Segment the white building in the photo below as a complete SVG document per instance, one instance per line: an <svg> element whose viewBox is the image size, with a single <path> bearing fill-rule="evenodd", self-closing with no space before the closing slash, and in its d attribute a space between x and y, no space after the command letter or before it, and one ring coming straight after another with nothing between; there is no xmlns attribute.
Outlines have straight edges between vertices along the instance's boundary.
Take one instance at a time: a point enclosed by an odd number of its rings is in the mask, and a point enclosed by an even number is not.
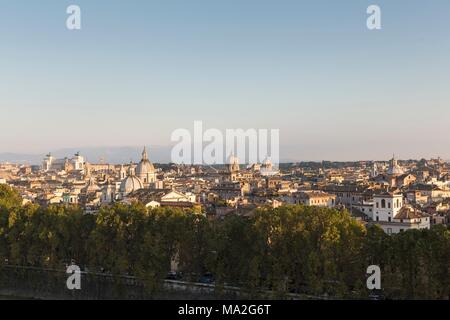
<svg viewBox="0 0 450 320"><path fill-rule="evenodd" d="M149 202L145 205L147 207L145 208L150 208L152 209L157 208L161 206L160 204L161 203L155 200L153 200Z"/></svg>
<svg viewBox="0 0 450 320"><path fill-rule="evenodd" d="M159 198L154 199L146 203L145 206L148 208L154 208L162 206L178 206L186 204L192 204L196 203L196 196L190 192L184 193L174 190L172 190L167 193L163 195Z"/></svg>
<svg viewBox="0 0 450 320"><path fill-rule="evenodd" d="M374 220L374 211L373 213L374 207L374 202L372 201L365 201L363 200L361 204L355 204L351 206L352 211L353 210L355 209L359 211L365 215L371 220Z"/></svg>
<svg viewBox="0 0 450 320"><path fill-rule="evenodd" d="M61 159L57 159L49 153L45 157L42 163L42 169L44 172L55 171L78 171L84 174L85 168L85 161L84 157L79 154L81 153L76 153L73 158L69 159L67 158Z"/></svg>
<svg viewBox="0 0 450 320"><path fill-rule="evenodd" d="M82 157L78 151L70 161L73 166L73 170L84 172L85 168L85 159L83 156Z"/></svg>
<svg viewBox="0 0 450 320"><path fill-rule="evenodd" d="M375 195L373 204L372 217L373 221L383 229L386 233L390 234L402 232L411 229L430 229L430 217L426 214L404 203L402 194L390 193L382 193L384 194Z"/></svg>
<svg viewBox="0 0 450 320"><path fill-rule="evenodd" d="M179 192L175 190L172 190L161 198L161 203L168 202L188 202L195 203L196 201L196 196L190 192L186 193Z"/></svg>
<svg viewBox="0 0 450 320"><path fill-rule="evenodd" d="M263 162L261 166L259 171L261 175L266 177L273 176L277 175L279 172L279 170L276 170L273 165L270 159L270 158L267 157Z"/></svg>
<svg viewBox="0 0 450 320"><path fill-rule="evenodd" d="M45 156L45 157L42 164L42 168L44 172L48 172L48 171L52 170L52 165L55 159L51 154L52 153L50 153Z"/></svg>
<svg viewBox="0 0 450 320"><path fill-rule="evenodd" d="M384 221L391 222L395 216L403 206L403 198L402 194L385 193L383 194L374 196L373 211L373 217L374 221Z"/></svg>

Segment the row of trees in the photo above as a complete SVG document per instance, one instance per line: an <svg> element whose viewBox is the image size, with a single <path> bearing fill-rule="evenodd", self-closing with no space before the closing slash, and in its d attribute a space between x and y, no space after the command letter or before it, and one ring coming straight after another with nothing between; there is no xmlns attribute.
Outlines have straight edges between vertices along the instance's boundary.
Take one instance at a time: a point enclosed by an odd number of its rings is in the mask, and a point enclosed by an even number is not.
<svg viewBox="0 0 450 320"><path fill-rule="evenodd" d="M157 288L176 262L187 280L198 280L199 276L208 272L213 274L218 288L225 284L239 286L255 296L261 290L271 290L282 295L288 293L326 294L343 298L367 298L366 273L368 265L379 265L382 271L382 287L387 298L398 299L409 298L448 299L450 294L450 232L445 226L435 226L431 230L411 231L389 236L377 227L365 227L351 218L347 212L315 207L293 206L261 210L252 217L231 216L224 219L211 221L202 216L168 208L149 210L138 204L128 206L119 204L101 209L97 215L85 215L79 208L58 206L42 207L34 205L21 206L20 196L9 187L0 186L0 262L16 265L57 268L62 268L73 260L90 271L132 275L145 279L150 288Z"/></svg>

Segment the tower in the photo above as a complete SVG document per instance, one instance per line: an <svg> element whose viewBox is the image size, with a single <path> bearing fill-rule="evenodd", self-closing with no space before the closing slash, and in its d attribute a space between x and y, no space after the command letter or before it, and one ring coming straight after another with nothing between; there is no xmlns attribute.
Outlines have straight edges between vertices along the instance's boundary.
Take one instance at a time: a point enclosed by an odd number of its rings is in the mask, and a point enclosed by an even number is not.
<svg viewBox="0 0 450 320"><path fill-rule="evenodd" d="M153 165L150 161L148 156L147 149L145 146L142 153L142 158L139 164L137 165L136 170L136 176L141 180L145 187L148 187L156 182L157 178L156 171Z"/></svg>
<svg viewBox="0 0 450 320"><path fill-rule="evenodd" d="M42 166L43 171L46 172L50 171L52 169L52 165L55 159L54 158L51 154L50 152L49 154L47 154L43 161Z"/></svg>
<svg viewBox="0 0 450 320"><path fill-rule="evenodd" d="M127 174L127 173L123 165L121 165L120 168L119 174L120 180L122 180L126 178Z"/></svg>
<svg viewBox="0 0 450 320"><path fill-rule="evenodd" d="M375 162L374 161L372 168L371 176L373 177L377 177L379 173L378 168L378 164Z"/></svg>
<svg viewBox="0 0 450 320"><path fill-rule="evenodd" d="M403 198L402 194L392 193L385 193L379 194L374 196L373 213L373 220L380 221L391 222L403 206Z"/></svg>
<svg viewBox="0 0 450 320"><path fill-rule="evenodd" d="M229 158L228 171L227 169L230 179L230 181L236 182L238 177L240 169L239 162L238 158L231 154Z"/></svg>

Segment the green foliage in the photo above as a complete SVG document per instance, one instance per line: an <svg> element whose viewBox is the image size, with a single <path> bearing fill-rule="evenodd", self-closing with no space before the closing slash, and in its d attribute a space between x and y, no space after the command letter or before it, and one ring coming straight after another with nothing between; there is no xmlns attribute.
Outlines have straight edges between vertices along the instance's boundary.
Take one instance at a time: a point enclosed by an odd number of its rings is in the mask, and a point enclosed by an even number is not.
<svg viewBox="0 0 450 320"><path fill-rule="evenodd" d="M9 210L13 208L18 207L22 204L22 199L19 193L14 189L4 184L0 184L0 210L3 209Z"/></svg>
<svg viewBox="0 0 450 320"><path fill-rule="evenodd" d="M382 286L386 297L394 299L448 299L450 295L450 231L444 226L435 226L431 230L411 231L389 236L376 226L366 228L357 222L346 212L323 208L299 206L286 206L275 209L261 209L253 217L229 216L222 220L208 220L205 216L170 208L160 208L149 210L139 204L127 205L120 204L102 208L97 215L85 215L79 208L59 206L41 207L33 205L21 206L20 195L8 187L0 186L0 261L16 265L61 268L72 261L93 271L122 275L134 275L144 279L148 290L157 290L168 272L175 266L184 274L184 279L196 281L207 272L213 273L218 288L228 285L240 286L252 297L258 297L262 290L271 290L278 298L290 293L321 295L327 294L339 298L367 298L369 293L365 288L366 270L369 265L379 265L382 270Z"/></svg>

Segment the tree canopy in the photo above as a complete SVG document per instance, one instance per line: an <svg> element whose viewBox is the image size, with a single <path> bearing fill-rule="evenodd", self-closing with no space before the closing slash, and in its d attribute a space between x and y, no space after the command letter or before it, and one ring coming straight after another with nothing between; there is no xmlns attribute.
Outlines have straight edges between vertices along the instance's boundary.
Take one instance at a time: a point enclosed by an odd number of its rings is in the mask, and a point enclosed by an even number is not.
<svg viewBox="0 0 450 320"><path fill-rule="evenodd" d="M289 293L324 295L340 298L367 298L369 294L366 288L366 270L369 265L379 265L382 271L382 288L386 297L392 299L448 299L450 294L450 231L444 226L435 226L430 230L415 230L389 236L376 226L366 227L352 218L348 212L325 208L301 206L285 206L275 209L268 208L259 210L254 216L246 217L233 215L220 219L208 219L204 216L172 208L148 209L138 204L129 205L119 204L102 208L97 215L86 215L77 207L21 205L20 195L10 187L0 186L0 263L27 266L61 268L73 261L85 269L119 275L133 275L146 280L150 288L157 288L168 273L176 266L186 281L196 281L207 272L213 275L218 289L225 284L238 286L255 296L262 290L270 290L282 297Z"/></svg>

